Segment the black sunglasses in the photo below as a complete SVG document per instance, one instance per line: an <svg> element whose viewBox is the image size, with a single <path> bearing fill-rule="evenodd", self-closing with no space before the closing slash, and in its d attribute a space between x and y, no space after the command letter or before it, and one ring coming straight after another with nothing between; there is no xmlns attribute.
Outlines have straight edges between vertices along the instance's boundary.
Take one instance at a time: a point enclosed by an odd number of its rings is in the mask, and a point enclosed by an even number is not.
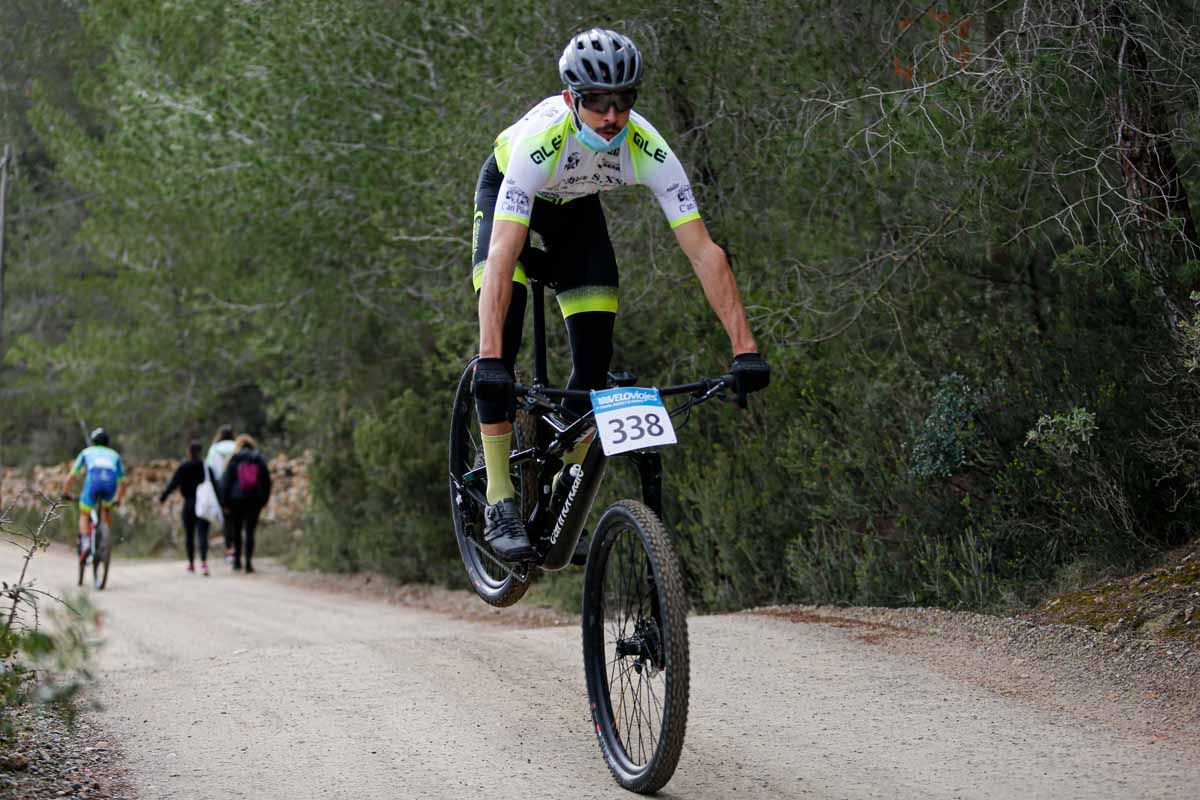
<svg viewBox="0 0 1200 800"><path fill-rule="evenodd" d="M610 107L615 107L618 113L628 112L634 105L637 99L637 89L629 89L624 91L610 92L594 92L586 94L575 94L576 99L585 108L592 112L602 114L606 113Z"/></svg>

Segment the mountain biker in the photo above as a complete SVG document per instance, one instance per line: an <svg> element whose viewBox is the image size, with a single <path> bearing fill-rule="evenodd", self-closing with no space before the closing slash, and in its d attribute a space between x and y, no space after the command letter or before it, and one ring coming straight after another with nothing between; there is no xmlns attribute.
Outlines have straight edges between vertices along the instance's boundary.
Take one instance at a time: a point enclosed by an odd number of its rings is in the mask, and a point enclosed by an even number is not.
<svg viewBox="0 0 1200 800"><path fill-rule="evenodd" d="M644 184L654 192L713 309L728 334L734 358L731 370L741 392L755 391L768 386L770 371L755 344L726 254L708 235L683 167L658 131L633 108L643 73L643 58L631 39L613 30L594 28L572 37L558 63L564 91L545 99L499 135L479 177L475 197L473 241L473 284L479 300L480 350L473 381L488 476L484 539L502 556L515 561L533 554L517 505L508 466L515 406L513 369L520 346L527 287L526 268L545 262L566 326L573 354L568 389L600 389L606 386L618 300L617 265L598 193L628 184ZM584 441L564 455L565 467L583 461L589 443ZM587 399L571 398L565 404L578 414L587 411ZM542 236L544 253L529 246L530 229Z"/></svg>
<svg viewBox="0 0 1200 800"><path fill-rule="evenodd" d="M79 453L63 485L63 495L69 498L72 482L76 475L84 473L84 482L79 498L79 510L80 559L85 560L90 551L92 530L90 512L99 506L106 527L112 531L111 508L122 501L127 488L123 463L119 454L109 447L109 436L104 428L99 427L92 431L89 438L91 445Z"/></svg>

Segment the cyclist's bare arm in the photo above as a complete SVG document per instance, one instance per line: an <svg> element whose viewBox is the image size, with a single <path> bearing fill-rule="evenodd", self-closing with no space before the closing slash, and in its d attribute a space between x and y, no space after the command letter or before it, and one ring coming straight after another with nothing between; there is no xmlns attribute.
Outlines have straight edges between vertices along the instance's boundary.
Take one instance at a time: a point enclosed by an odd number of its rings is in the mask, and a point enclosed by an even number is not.
<svg viewBox="0 0 1200 800"><path fill-rule="evenodd" d="M502 356L503 340L503 324L511 301L512 291L512 281L517 261L524 244L528 230L526 225L508 220L494 220L489 247L489 252L479 299L480 341L479 355L484 358L498 358Z"/></svg>
<svg viewBox="0 0 1200 800"><path fill-rule="evenodd" d="M63 486L62 495L66 496L70 496L72 486L76 473L69 472ZM80 475L83 475L81 471Z"/></svg>
<svg viewBox="0 0 1200 800"><path fill-rule="evenodd" d="M508 220L495 220L489 246L489 252L479 299L480 339L480 358L500 358L503 354L503 325L512 298L512 280L519 255L523 247L528 229L526 225ZM508 433L513 427L509 422L481 423L481 432L490 435L500 435Z"/></svg>
<svg viewBox="0 0 1200 800"><path fill-rule="evenodd" d="M702 285L706 298L721 322L729 337L734 355L749 352L757 352L757 346L750 330L737 286L725 253L711 238L703 221L696 219L677 226L674 230L678 243L689 259Z"/></svg>

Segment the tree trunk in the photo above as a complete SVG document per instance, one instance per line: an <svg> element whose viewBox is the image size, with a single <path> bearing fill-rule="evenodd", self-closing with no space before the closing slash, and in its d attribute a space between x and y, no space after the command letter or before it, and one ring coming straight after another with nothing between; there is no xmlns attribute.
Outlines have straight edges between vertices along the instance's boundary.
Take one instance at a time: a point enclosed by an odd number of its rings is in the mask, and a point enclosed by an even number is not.
<svg viewBox="0 0 1200 800"><path fill-rule="evenodd" d="M3 155L0 159L0 364L2 364L5 351L4 324L5 296L5 213L8 177L8 167L10 159L10 147L6 144Z"/></svg>
<svg viewBox="0 0 1200 800"><path fill-rule="evenodd" d="M1145 47L1130 32L1123 4L1119 2L1108 7L1108 22L1119 34L1117 59L1119 88L1109 99L1119 162L1132 221L1131 227L1141 263L1161 289L1168 323L1173 331L1183 319L1190 319L1194 304L1190 299L1191 292L1200 286L1178 287L1171 269L1196 256L1199 249L1197 232L1188 197L1168 135L1167 115L1152 74Z"/></svg>
<svg viewBox="0 0 1200 800"><path fill-rule="evenodd" d="M8 167L10 159L10 147L6 144L3 155L0 159L0 374L2 374L6 344L4 336L5 285L5 230L6 220L5 215L8 175ZM0 449L0 507L3 503L3 466L2 449ZM0 448L4 445L0 441Z"/></svg>

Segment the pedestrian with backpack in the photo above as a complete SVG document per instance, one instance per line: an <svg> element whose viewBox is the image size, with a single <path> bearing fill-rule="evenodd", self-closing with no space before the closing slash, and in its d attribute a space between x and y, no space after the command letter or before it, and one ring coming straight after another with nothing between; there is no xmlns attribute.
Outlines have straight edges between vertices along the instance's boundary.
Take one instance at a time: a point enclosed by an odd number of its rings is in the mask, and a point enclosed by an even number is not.
<svg viewBox="0 0 1200 800"><path fill-rule="evenodd" d="M267 503L271 492L271 480L268 466L255 441L249 434L242 434L236 438L233 454L226 465L221 480L221 498L227 510L226 527L234 549L232 569L241 571L243 554L246 574L255 572L252 563L255 540L255 533L261 512Z"/></svg>

